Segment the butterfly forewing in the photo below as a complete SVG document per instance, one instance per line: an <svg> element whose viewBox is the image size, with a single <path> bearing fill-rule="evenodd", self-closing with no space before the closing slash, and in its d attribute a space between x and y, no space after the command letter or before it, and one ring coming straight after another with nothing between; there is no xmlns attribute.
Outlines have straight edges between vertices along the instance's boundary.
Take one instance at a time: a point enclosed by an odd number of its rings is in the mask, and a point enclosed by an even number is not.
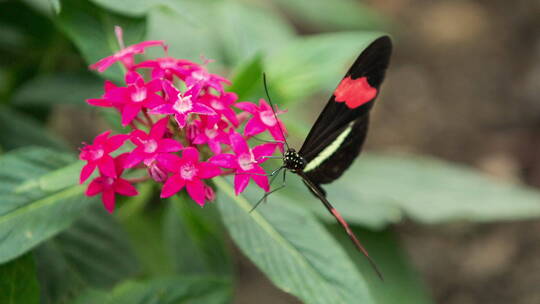
<svg viewBox="0 0 540 304"><path fill-rule="evenodd" d="M371 43L358 57L339 84L330 99L313 126L298 153L307 160L307 165L304 169L305 175L315 184L329 183L336 179L349 167L360 152L367 133L369 113L377 96L387 68L389 63L392 47L389 37L384 36Z"/></svg>

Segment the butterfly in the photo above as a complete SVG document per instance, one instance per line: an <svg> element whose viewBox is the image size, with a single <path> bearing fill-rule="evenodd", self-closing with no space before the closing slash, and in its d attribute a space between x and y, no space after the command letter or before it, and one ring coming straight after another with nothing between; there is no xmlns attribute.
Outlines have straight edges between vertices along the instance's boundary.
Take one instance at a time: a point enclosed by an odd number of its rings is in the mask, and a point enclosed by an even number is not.
<svg viewBox="0 0 540 304"><path fill-rule="evenodd" d="M392 44L389 36L383 36L371 43L359 56L337 86L325 107L309 132L301 148L297 151L289 146L286 140L283 142L287 148L284 154L279 158L283 159L283 165L269 175L276 177L283 168L283 180L287 170L299 175L305 184L335 218L345 231L356 247L368 260L378 275L382 280L382 275L378 268L347 223L326 197L326 192L320 185L330 183L339 178L352 163L360 153L367 134L370 110L373 106L388 67L392 50ZM284 185L265 194L255 207L270 194L282 188ZM266 93L271 103L266 84L266 79L264 76Z"/></svg>

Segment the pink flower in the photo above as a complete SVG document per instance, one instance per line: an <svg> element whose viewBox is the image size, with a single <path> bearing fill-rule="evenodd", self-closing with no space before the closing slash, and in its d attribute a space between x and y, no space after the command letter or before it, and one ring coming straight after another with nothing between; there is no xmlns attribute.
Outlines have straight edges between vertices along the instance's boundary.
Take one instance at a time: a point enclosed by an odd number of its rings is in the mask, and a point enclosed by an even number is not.
<svg viewBox="0 0 540 304"><path fill-rule="evenodd" d="M82 184L94 171L96 167L97 167L102 175L115 178L117 175L113 158L108 154L116 150L128 139L128 135L116 135L108 137L111 131L107 131L96 136L92 145L85 145L81 150L79 158L88 162L82 169L80 176L80 183Z"/></svg>
<svg viewBox="0 0 540 304"><path fill-rule="evenodd" d="M269 182L267 176L262 176L266 173L259 164L267 160L262 156L269 156L273 154L277 145L273 143L264 144L251 149L249 147L246 140L238 132L232 132L230 135L230 140L232 148L235 154L221 154L214 156L209 159L209 162L224 168L234 169L236 174L234 181L234 186L236 195L240 194L248 185L251 178L257 185L267 192L269 191Z"/></svg>
<svg viewBox="0 0 540 304"><path fill-rule="evenodd" d="M209 73L203 66L199 66L193 70L189 76L184 79L187 86L195 86L199 85L202 86L202 89L212 88L216 90L221 93L224 91L222 83L230 84L230 81L225 78L215 74Z"/></svg>
<svg viewBox="0 0 540 304"><path fill-rule="evenodd" d="M162 189L161 196L163 198L169 197L186 187L188 193L195 202L196 202L203 207L208 190L205 190L206 185L200 180L212 178L221 174L221 170L216 165L206 162L199 162L199 152L194 147L189 147L184 150L182 154L182 158L176 157L170 159L164 166L174 174L168 178Z"/></svg>
<svg viewBox="0 0 540 304"><path fill-rule="evenodd" d="M124 46L122 29L118 26L116 26L115 31L121 50L114 54L110 56L104 58L100 60L96 63L89 67L103 73L107 69L113 64L118 61L122 62L128 70L131 69L134 64L134 54L143 54L146 48L154 46L160 46L166 49L164 41L158 40L154 40L146 41L126 47Z"/></svg>
<svg viewBox="0 0 540 304"><path fill-rule="evenodd" d="M122 113L122 125L125 126L132 122L132 121L139 113L144 108L153 108L164 103L164 99L156 93L162 90L161 80L155 79L145 83L144 79L137 72L127 72L125 79L128 86L126 87L116 87L113 83L108 83L105 87L105 93L102 99L88 99L87 101L90 105L105 107L115 107Z"/></svg>
<svg viewBox="0 0 540 304"><path fill-rule="evenodd" d="M225 92L220 96L216 96L212 94L208 93L200 96L199 100L213 109L217 113L222 115L229 120L236 128L239 124L239 122L235 112L233 111L231 107L238 98L236 94L231 92Z"/></svg>
<svg viewBox="0 0 540 304"><path fill-rule="evenodd" d="M166 93L168 103L163 104L153 109L150 113L155 114L173 114L180 128L186 127L188 115L192 113L202 115L215 115L216 113L209 107L197 101L197 98L201 88L196 86L191 87L183 94L177 89L174 86L169 80L163 80L163 87Z"/></svg>
<svg viewBox="0 0 540 304"><path fill-rule="evenodd" d="M155 123L148 134L141 130L134 130L130 135L130 139L137 147L131 152L127 158L125 165L126 168L130 168L142 162L149 167L156 161L157 156L163 153L168 153L180 151L183 147L181 143L171 138L163 138L167 130L168 118L166 117Z"/></svg>
<svg viewBox="0 0 540 304"><path fill-rule="evenodd" d="M123 161L127 155L123 154L114 159L114 163L116 171L115 177L107 176L100 176L91 181L85 193L88 196L94 196L100 193L102 194L102 201L106 209L111 213L114 211L115 205L115 199L116 193L126 196L134 196L138 194L137 189L126 180L121 178L120 177L124 169Z"/></svg>
<svg viewBox="0 0 540 304"><path fill-rule="evenodd" d="M173 81L173 76L176 76L181 79L185 79L189 74L190 76L192 70L197 67L197 64L188 60L182 59L178 59L170 57L164 57L162 58L158 58L154 60L150 60L144 61L136 65L135 68L150 68L151 72L152 78L164 78Z"/></svg>
<svg viewBox="0 0 540 304"><path fill-rule="evenodd" d="M201 117L201 120L195 121L193 127L196 131L196 135L191 139L193 144L208 144L208 145L212 152L216 154L221 153L221 144L229 144L229 137L226 131L228 124L223 120L216 122L210 119L205 119Z"/></svg>
<svg viewBox="0 0 540 304"><path fill-rule="evenodd" d="M253 116L248 122L245 127L244 134L249 137L256 135L268 130L274 139L278 141L285 141L284 137L287 133L286 129L284 125L274 114L271 107L264 99L260 99L259 106L250 102L240 102L235 104L236 107L252 114ZM276 109L276 115L284 113L284 111L280 111Z"/></svg>

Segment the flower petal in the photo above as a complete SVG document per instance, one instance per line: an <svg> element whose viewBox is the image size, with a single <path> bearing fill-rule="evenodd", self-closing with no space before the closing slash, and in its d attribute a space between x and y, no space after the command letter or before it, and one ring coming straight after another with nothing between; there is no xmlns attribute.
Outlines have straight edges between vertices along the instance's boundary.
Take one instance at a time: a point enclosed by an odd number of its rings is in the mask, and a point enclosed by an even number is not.
<svg viewBox="0 0 540 304"><path fill-rule="evenodd" d="M255 147L252 149L255 159L259 162L263 162L267 159L261 158L264 156L270 156L274 153L277 146L277 144L275 143L267 143Z"/></svg>
<svg viewBox="0 0 540 304"><path fill-rule="evenodd" d="M197 163L199 159L199 154L198 150L192 147L187 147L189 148L184 149L182 155L182 159L193 162Z"/></svg>
<svg viewBox="0 0 540 304"><path fill-rule="evenodd" d="M259 134L265 131L266 130L266 126L262 123L258 116L254 116L253 118L249 120L245 127L244 132L245 136L251 136Z"/></svg>
<svg viewBox="0 0 540 304"><path fill-rule="evenodd" d="M202 162L198 164L199 173L198 174L199 178L204 179L212 178L221 174L221 170L217 165L210 163L206 162Z"/></svg>
<svg viewBox="0 0 540 304"><path fill-rule="evenodd" d="M151 138L156 139L160 139L164 136L166 129L167 131L167 126L169 119L168 117L165 117L156 122L152 127L149 134Z"/></svg>
<svg viewBox="0 0 540 304"><path fill-rule="evenodd" d="M173 139L164 139L159 141L159 147L157 151L157 152L162 153L171 152L175 152L180 151L183 147L183 145L179 142Z"/></svg>
<svg viewBox="0 0 540 304"><path fill-rule="evenodd" d="M95 169L96 168L96 164L94 163L89 163L84 166L83 167L80 174L80 184L84 183L93 172Z"/></svg>
<svg viewBox="0 0 540 304"><path fill-rule="evenodd" d="M166 99L170 102L174 102L178 99L178 95L179 91L174 86L169 80L163 80L162 84L163 86L163 88L166 94Z"/></svg>
<svg viewBox="0 0 540 304"><path fill-rule="evenodd" d="M113 105L111 101L107 99L102 98L98 98L98 99L93 98L91 99L86 99L86 102L91 105L101 107L112 107Z"/></svg>
<svg viewBox="0 0 540 304"><path fill-rule="evenodd" d="M203 104L199 103L195 103L193 104L192 113L194 113L204 115L215 115L216 113L213 109Z"/></svg>
<svg viewBox="0 0 540 304"><path fill-rule="evenodd" d="M103 191L103 184L99 181L103 178L97 177L99 178L96 178L90 182L85 192L85 195L88 196L93 196Z"/></svg>
<svg viewBox="0 0 540 304"><path fill-rule="evenodd" d="M269 180L267 176L259 175L252 174L254 175L249 175L255 182L256 184L266 192L270 191ZM259 170L254 170L251 172L255 173L260 174L265 174L265 172L262 168L258 167Z"/></svg>
<svg viewBox="0 0 540 304"><path fill-rule="evenodd" d="M129 135L123 134L119 134L117 135L111 136L107 141L105 145L106 149L105 148L106 152L111 152L116 150L121 146L122 146L127 139L129 139Z"/></svg>
<svg viewBox="0 0 540 304"><path fill-rule="evenodd" d="M176 172L180 169L179 168L182 163L183 162L181 158L174 154L164 153L160 154L156 157L157 162L167 170L171 172Z"/></svg>
<svg viewBox="0 0 540 304"><path fill-rule="evenodd" d="M112 190L107 190L102 193L102 201L105 208L109 213L113 213L115 206L115 192Z"/></svg>
<svg viewBox="0 0 540 304"><path fill-rule="evenodd" d="M242 135L236 132L231 132L229 136L229 138L233 151L238 155L249 152L249 147L247 143L247 142Z"/></svg>
<svg viewBox="0 0 540 304"><path fill-rule="evenodd" d="M235 155L229 154L219 154L210 158L209 161L210 162L220 167L227 168L236 168L237 166L237 158Z"/></svg>
<svg viewBox="0 0 540 304"><path fill-rule="evenodd" d="M203 182L197 179L195 179L195 180L187 182L186 188L188 193L195 202L202 206L204 205L205 193L205 186Z"/></svg>
<svg viewBox="0 0 540 304"><path fill-rule="evenodd" d="M115 192L125 196L133 196L138 195L138 192L136 188L126 180L121 178L119 178L115 181L114 188Z"/></svg>
<svg viewBox="0 0 540 304"><path fill-rule="evenodd" d="M236 174L234 180L234 184L235 194L238 195L243 192L249 183L250 177L250 175L246 174Z"/></svg>
<svg viewBox="0 0 540 304"><path fill-rule="evenodd" d="M141 106L139 105L130 104L126 104L123 109L122 112L122 125L125 126L127 125L137 116L141 109Z"/></svg>
<svg viewBox="0 0 540 304"><path fill-rule="evenodd" d="M112 177L116 177L117 175L114 161L112 157L108 155L104 155L100 160L98 164L99 171L104 175L107 176Z"/></svg>
<svg viewBox="0 0 540 304"><path fill-rule="evenodd" d="M185 185L185 180L181 178L179 174L175 174L168 178L163 187L162 190L160 197L163 198L169 197L180 191Z"/></svg>
<svg viewBox="0 0 540 304"><path fill-rule="evenodd" d="M132 152L128 155L124 163L124 167L127 168L131 168L135 166L144 160L145 156L146 156L144 152L143 153L144 148L142 147L138 147Z"/></svg>
<svg viewBox="0 0 540 304"><path fill-rule="evenodd" d="M255 114L259 112L259 110L256 104L249 102L239 102L233 105L235 107L241 110L248 112L252 114Z"/></svg>
<svg viewBox="0 0 540 304"><path fill-rule="evenodd" d="M96 136L93 142L95 144L102 144L106 142L107 138L111 132L111 130L108 130Z"/></svg>

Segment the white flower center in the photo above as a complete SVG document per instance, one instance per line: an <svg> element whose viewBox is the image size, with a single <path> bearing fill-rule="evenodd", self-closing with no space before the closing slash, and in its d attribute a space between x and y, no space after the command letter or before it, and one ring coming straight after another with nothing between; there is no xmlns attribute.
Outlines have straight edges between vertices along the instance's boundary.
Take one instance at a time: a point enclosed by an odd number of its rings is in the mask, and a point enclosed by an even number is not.
<svg viewBox="0 0 540 304"><path fill-rule="evenodd" d="M217 126L215 127L210 129L206 129L205 132L206 136L211 139L215 138L218 135Z"/></svg>
<svg viewBox="0 0 540 304"><path fill-rule="evenodd" d="M98 148L100 149L91 150L89 151L89 155L91 159L92 160L97 160L101 158L102 158L105 153L104 149L102 148Z"/></svg>
<svg viewBox="0 0 540 304"><path fill-rule="evenodd" d="M173 106L174 110L180 113L185 113L191 110L192 109L192 105L191 96L185 96L183 97L180 92L178 95L178 99Z"/></svg>
<svg viewBox="0 0 540 304"><path fill-rule="evenodd" d="M144 143L144 152L147 153L153 153L157 150L158 146L158 145L156 141L157 140L151 139Z"/></svg>
<svg viewBox="0 0 540 304"><path fill-rule="evenodd" d="M192 75L193 78L199 81L204 80L206 80L207 76L205 72L201 70L195 72L193 72Z"/></svg>
<svg viewBox="0 0 540 304"><path fill-rule="evenodd" d="M115 178L109 177L104 177L102 182L105 188L109 188L113 186L115 180L113 179Z"/></svg>
<svg viewBox="0 0 540 304"><path fill-rule="evenodd" d="M272 110L268 110L266 111L260 112L260 118L262 122L266 125L270 127L274 126L277 122L273 112Z"/></svg>
<svg viewBox="0 0 540 304"><path fill-rule="evenodd" d="M135 87L135 91L131 94L131 97L132 101L137 102L141 102L145 100L147 96L147 89L144 87Z"/></svg>
<svg viewBox="0 0 540 304"><path fill-rule="evenodd" d="M217 110L221 110L225 108L224 107L222 103L217 100L215 100L211 102L211 106L215 109Z"/></svg>
<svg viewBox="0 0 540 304"><path fill-rule="evenodd" d="M238 157L238 163L241 169L245 171L247 171L253 169L255 161L253 156L252 153L244 153Z"/></svg>
<svg viewBox="0 0 540 304"><path fill-rule="evenodd" d="M185 163L180 169L180 176L185 180L191 181L197 174L198 172L197 168L191 163Z"/></svg>
<svg viewBox="0 0 540 304"><path fill-rule="evenodd" d="M176 61L172 60L168 59L170 60L163 60L160 64L160 66L164 69L170 69L176 67Z"/></svg>

